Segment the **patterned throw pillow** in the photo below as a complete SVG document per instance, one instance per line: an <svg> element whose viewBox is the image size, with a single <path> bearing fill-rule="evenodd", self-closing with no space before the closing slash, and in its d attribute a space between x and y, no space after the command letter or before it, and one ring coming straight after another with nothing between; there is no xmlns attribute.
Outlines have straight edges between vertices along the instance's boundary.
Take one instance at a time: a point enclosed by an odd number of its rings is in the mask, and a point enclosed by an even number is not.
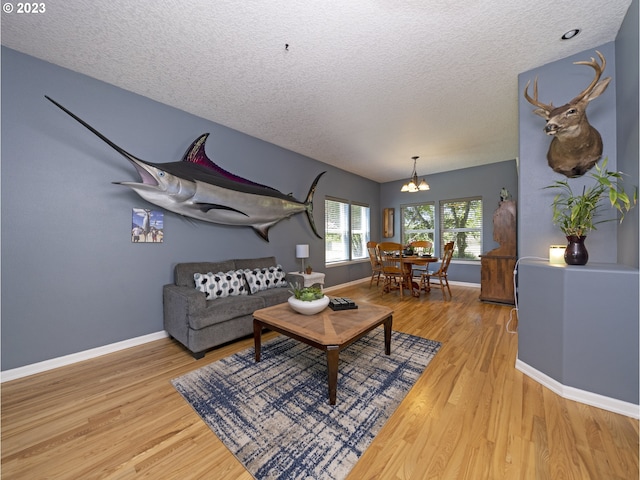
<svg viewBox="0 0 640 480"><path fill-rule="evenodd" d="M217 282L215 281L213 273L209 272L204 274L199 273L195 273L194 276L195 288L199 291L205 293L206 299L209 300L214 298L212 292L215 292L217 288Z"/></svg>
<svg viewBox="0 0 640 480"><path fill-rule="evenodd" d="M266 286L264 276L261 269L256 269L252 270L248 269L244 269L244 274L250 293L254 294L262 290L266 290Z"/></svg>
<svg viewBox="0 0 640 480"><path fill-rule="evenodd" d="M283 268L279 263L276 267L271 267L267 270L273 275L273 281L269 288L277 288L288 287L288 283L286 279L286 273Z"/></svg>
<svg viewBox="0 0 640 480"><path fill-rule="evenodd" d="M246 295L247 291L242 270L237 271L219 272L215 275L217 285L217 289L214 295L217 298L221 298L231 296Z"/></svg>
<svg viewBox="0 0 640 480"><path fill-rule="evenodd" d="M243 270L232 271L202 274L194 273L194 279L197 289L205 293L207 300L213 300L230 296L247 295L248 293Z"/></svg>
<svg viewBox="0 0 640 480"><path fill-rule="evenodd" d="M244 275L248 285L250 293L254 294L261 291L273 288L285 287L289 286L286 280L286 273L281 265L262 268L248 269L244 270Z"/></svg>

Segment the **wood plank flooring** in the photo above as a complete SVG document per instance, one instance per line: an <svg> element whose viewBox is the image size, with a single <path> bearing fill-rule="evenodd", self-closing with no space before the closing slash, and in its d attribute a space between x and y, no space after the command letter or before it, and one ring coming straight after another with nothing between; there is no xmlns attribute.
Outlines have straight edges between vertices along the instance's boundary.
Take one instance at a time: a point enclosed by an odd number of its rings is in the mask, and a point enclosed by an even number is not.
<svg viewBox="0 0 640 480"><path fill-rule="evenodd" d="M401 301L395 292L383 296L367 282L330 293L334 296L347 296L359 302L370 301L394 308L394 329L443 342L443 347L352 471L347 479L435 479L638 480L639 421L561 398L514 369L518 336L505 331L512 308L478 302L479 288L452 286L453 300L444 302L438 289L420 298L406 297ZM3 479L208 479L225 480L252 478L169 383L171 379L253 345L249 338L210 352L198 362L170 338L154 342L1 385L2 403L1 463Z"/></svg>

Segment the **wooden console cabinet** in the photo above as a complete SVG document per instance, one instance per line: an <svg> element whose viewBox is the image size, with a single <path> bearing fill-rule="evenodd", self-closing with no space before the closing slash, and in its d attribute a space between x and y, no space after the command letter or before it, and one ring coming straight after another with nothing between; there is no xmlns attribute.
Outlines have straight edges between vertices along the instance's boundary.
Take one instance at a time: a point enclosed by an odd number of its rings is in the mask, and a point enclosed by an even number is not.
<svg viewBox="0 0 640 480"><path fill-rule="evenodd" d="M481 289L480 300L484 301L511 304L515 304L514 295L513 273L517 259L517 245L516 202L512 200L501 201L493 216L493 224L494 240L499 243L499 247L481 256Z"/></svg>

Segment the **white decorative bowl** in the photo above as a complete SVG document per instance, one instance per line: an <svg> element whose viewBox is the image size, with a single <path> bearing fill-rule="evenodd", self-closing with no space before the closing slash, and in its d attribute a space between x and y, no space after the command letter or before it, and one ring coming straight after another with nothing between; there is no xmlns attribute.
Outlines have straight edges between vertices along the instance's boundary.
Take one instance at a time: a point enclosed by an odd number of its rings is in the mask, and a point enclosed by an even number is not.
<svg viewBox="0 0 640 480"><path fill-rule="evenodd" d="M328 305L330 301L328 296L324 295L321 299L310 301L304 301L297 299L293 296L289 297L288 302L291 307L297 312L306 315L312 315L320 312L325 309Z"/></svg>

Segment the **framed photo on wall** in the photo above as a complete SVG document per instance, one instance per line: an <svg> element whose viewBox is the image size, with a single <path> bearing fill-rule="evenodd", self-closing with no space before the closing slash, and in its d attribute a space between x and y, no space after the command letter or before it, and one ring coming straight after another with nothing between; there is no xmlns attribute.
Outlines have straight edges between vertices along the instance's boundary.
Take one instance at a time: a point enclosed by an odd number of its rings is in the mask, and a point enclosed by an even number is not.
<svg viewBox="0 0 640 480"><path fill-rule="evenodd" d="M133 208L132 214L131 235L131 239L132 243L163 243L163 212L149 209L137 208Z"/></svg>

